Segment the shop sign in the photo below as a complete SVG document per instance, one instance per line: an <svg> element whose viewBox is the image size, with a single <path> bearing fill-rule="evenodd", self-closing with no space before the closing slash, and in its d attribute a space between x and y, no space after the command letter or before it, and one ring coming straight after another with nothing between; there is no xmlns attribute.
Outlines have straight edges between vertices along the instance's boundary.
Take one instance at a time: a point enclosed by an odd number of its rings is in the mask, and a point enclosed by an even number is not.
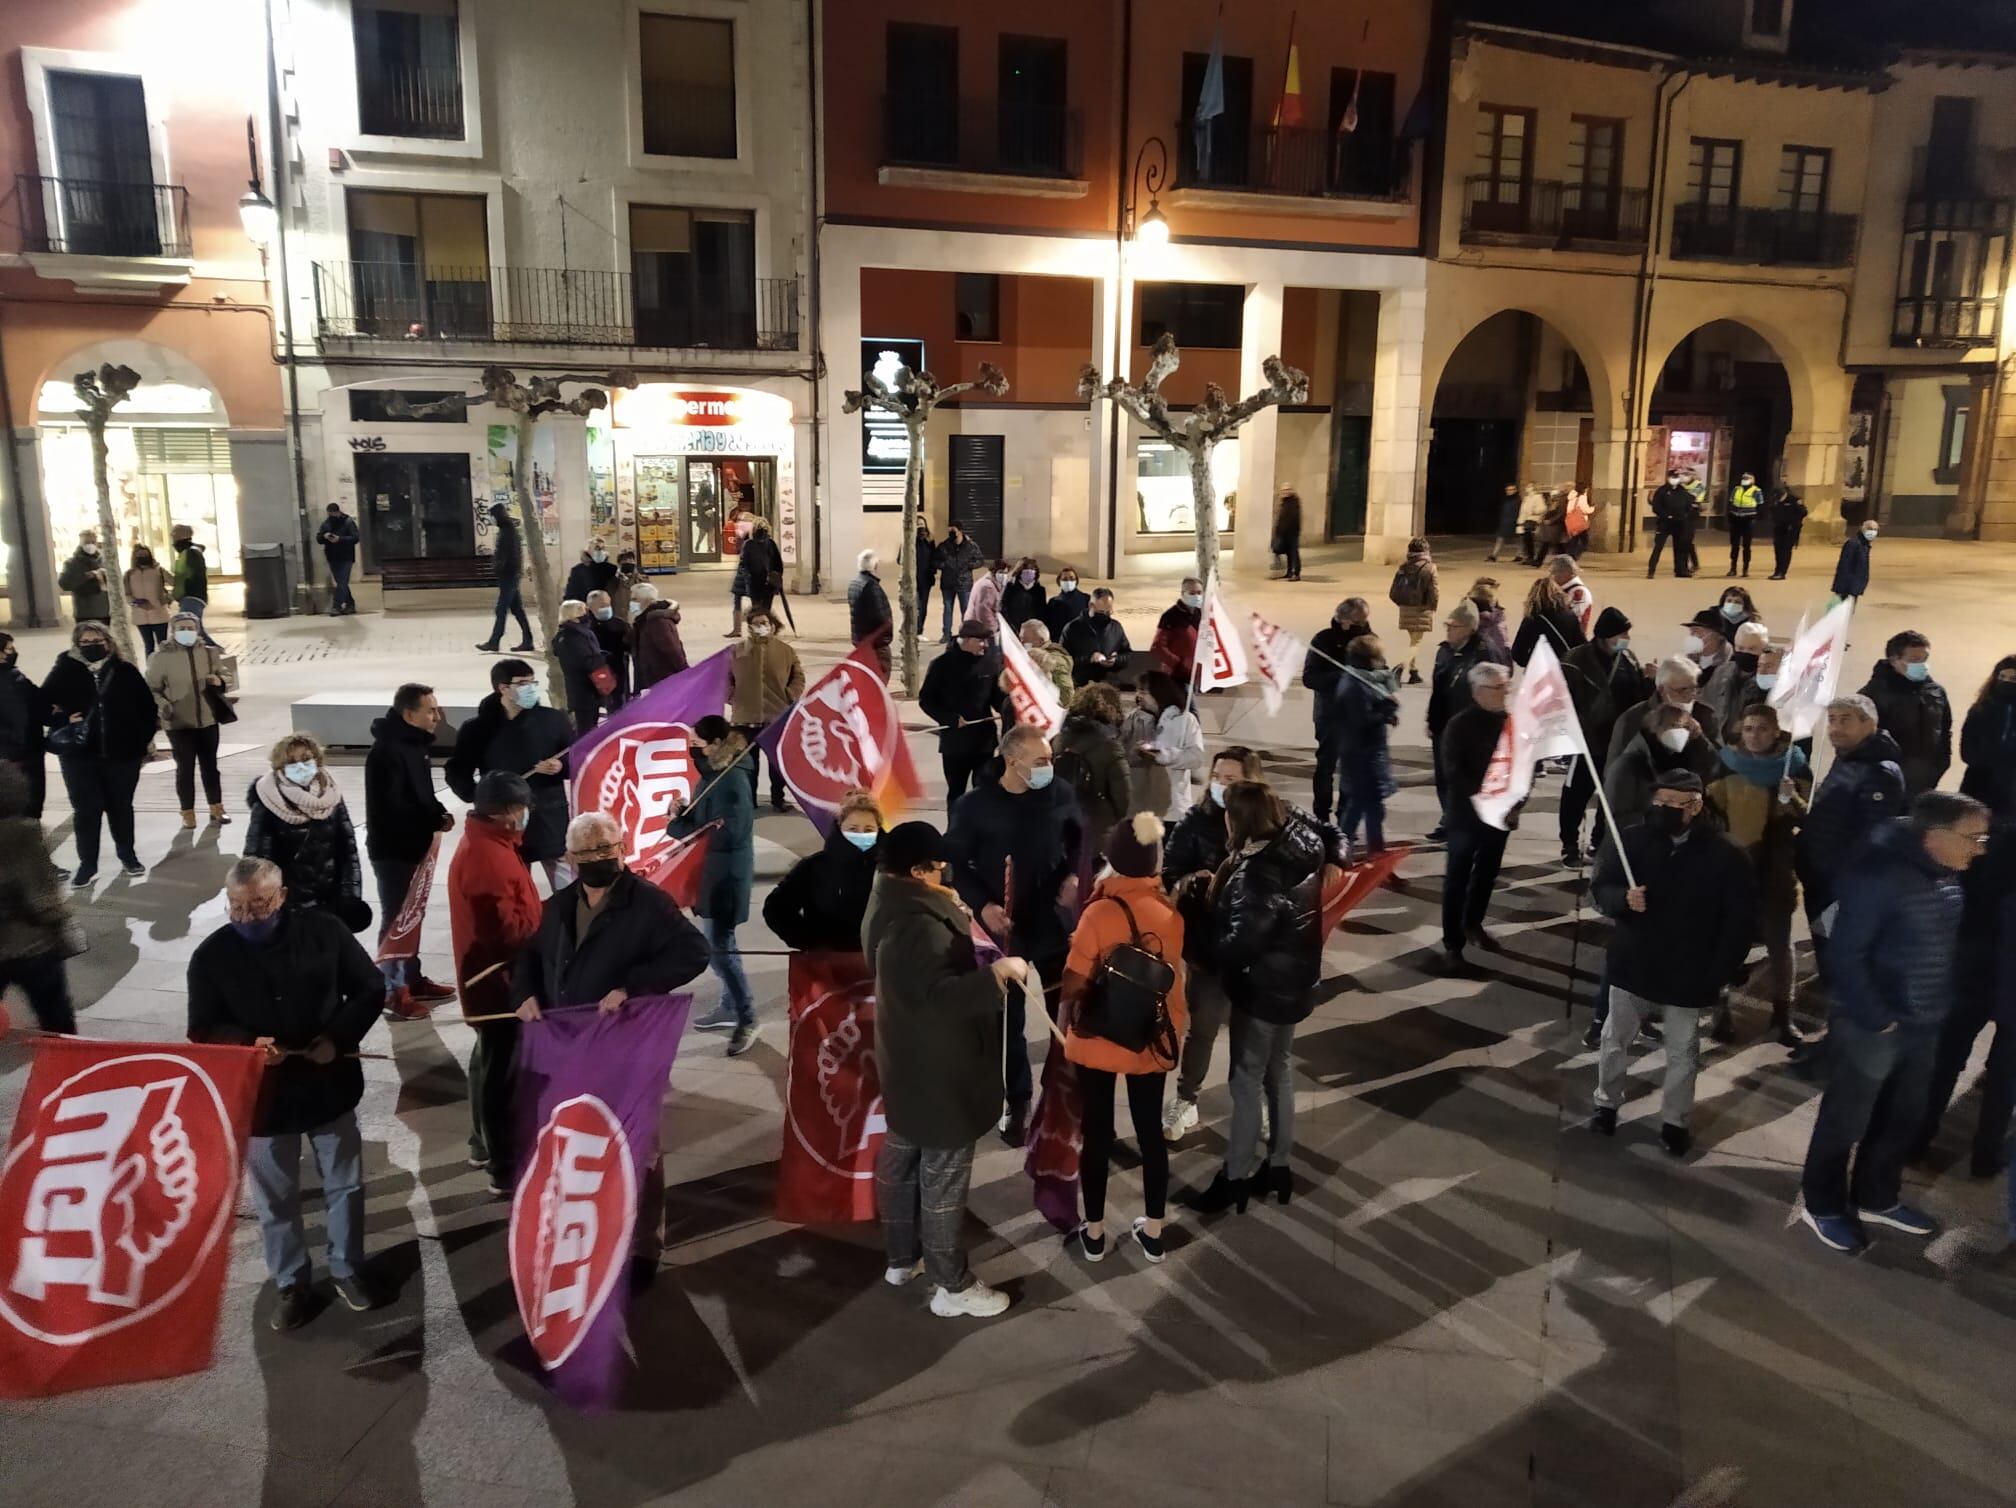
<svg viewBox="0 0 2016 1508"><path fill-rule="evenodd" d="M862 468L865 473L902 473L907 470L910 454L909 432L902 422L884 411L869 408L862 413ZM925 369L924 342L912 339L881 339L864 337L860 345L864 390L869 374L890 387L894 385L896 369L900 363L914 373Z"/></svg>

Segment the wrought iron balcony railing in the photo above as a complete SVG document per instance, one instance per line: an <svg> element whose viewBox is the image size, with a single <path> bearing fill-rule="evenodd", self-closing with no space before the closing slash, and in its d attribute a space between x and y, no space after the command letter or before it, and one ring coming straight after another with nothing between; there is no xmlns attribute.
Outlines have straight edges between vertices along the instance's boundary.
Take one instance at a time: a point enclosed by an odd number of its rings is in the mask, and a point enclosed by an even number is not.
<svg viewBox="0 0 2016 1508"><path fill-rule="evenodd" d="M459 69L427 66L381 65L360 70L358 80L359 130L366 134L418 139L461 140L465 134L462 84Z"/></svg>
<svg viewBox="0 0 2016 1508"><path fill-rule="evenodd" d="M1466 243L1521 242L1554 247L1588 244L1603 246L1642 246L1646 232L1647 191L1554 180L1522 180L1486 175L1467 176L1461 237Z"/></svg>
<svg viewBox="0 0 2016 1508"><path fill-rule="evenodd" d="M177 185L21 175L16 180L24 251L92 256L189 258L191 254L187 189Z"/></svg>
<svg viewBox="0 0 2016 1508"><path fill-rule="evenodd" d="M1766 265L1842 267L1853 260L1858 217L1852 214L1770 208L1706 205L1696 202L1676 205L1672 227L1671 256L1683 260L1720 260Z"/></svg>
<svg viewBox="0 0 2016 1508"><path fill-rule="evenodd" d="M1389 152L1368 152L1358 147L1354 136L1310 127L1261 127L1239 132L1219 116L1213 125L1208 152L1200 148L1196 121L1187 118L1177 125L1179 142L1177 186L1304 197L1398 199L1407 192L1399 155Z"/></svg>
<svg viewBox="0 0 2016 1508"><path fill-rule="evenodd" d="M1082 116L1076 109L1039 103L891 94L883 98L883 163L888 166L934 168L996 175L1074 179L1080 175L1082 160Z"/></svg>

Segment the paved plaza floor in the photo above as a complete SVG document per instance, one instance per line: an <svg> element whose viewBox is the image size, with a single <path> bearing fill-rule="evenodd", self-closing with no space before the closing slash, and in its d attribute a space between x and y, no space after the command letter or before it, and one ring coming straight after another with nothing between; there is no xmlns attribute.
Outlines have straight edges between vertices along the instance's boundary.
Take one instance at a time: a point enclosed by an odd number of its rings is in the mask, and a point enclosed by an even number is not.
<svg viewBox="0 0 2016 1508"><path fill-rule="evenodd" d="M372 1314L328 1308L297 1334L274 1334L255 1224L241 1208L214 1367L191 1377L0 1406L0 1502L15 1508L634 1505L1371 1505L1662 1508L1672 1503L1953 1508L2011 1502L2016 1453L2008 1380L2016 1342L2016 1270L2003 1250L2000 1187L1966 1177L1961 1107L1909 1193L1950 1225L1930 1245L1886 1232L1860 1260L1831 1254L1790 1222L1817 1089L1790 1070L1755 1001L1740 1004L1736 1044L1707 1049L1691 1159L1676 1165L1657 1145L1657 1049L1642 1055L1616 1140L1583 1130L1594 1072L1580 1041L1600 939L1559 862L1550 779L1513 837L1489 924L1506 945L1472 980L1434 979L1422 968L1437 935L1440 861L1426 853L1347 921L1327 952L1319 1006L1296 1040L1298 1194L1293 1203L1205 1220L1174 1210L1168 1262L1150 1269L1122 1248L1091 1268L1033 1212L1019 1157L990 1139L978 1158L968 1230L976 1272L1015 1300L997 1321L933 1319L917 1291L886 1288L874 1227L799 1229L772 1220L783 1075L783 959L752 959L762 1030L756 1049L731 1062L718 1038L688 1036L663 1114L671 1237L661 1278L631 1306L636 1372L621 1411L587 1418L554 1403L529 1368L503 1250L507 1208L465 1164L467 1029L452 1019L373 1028L364 1105L371 1255L398 1297ZM102 877L83 912L91 947L72 967L88 1036L179 1038L187 957L224 918L220 886L245 824L182 833L165 764L141 778L143 881ZM234 813L296 695L427 680L447 690L482 686L476 614L219 623L243 665L244 699L224 766ZM2016 650L2016 549L1884 540L1854 643L1855 682L1899 627L1928 631L1936 673L1964 708L1997 654ZM1235 575L1229 593L1307 635L1352 591L1387 625L1386 571L1312 553L1299 586ZM1591 586L1632 615L1641 654L1677 649L1681 621L1718 596L1720 571L1686 582L1591 558ZM1273 716L1242 691L1205 702L1209 736L1258 744L1290 796L1308 800L1307 699ZM1420 835L1433 806L1419 688L1407 691L1389 833ZM1221 1159L1227 1106L1222 1046L1199 1128L1173 1154L1178 1188L1206 1183ZM1814 547L1789 583L1749 583L1780 635L1823 602L1832 551ZM765 812L758 823L759 887L815 845L809 823ZM696 654L725 643L724 579L693 577L686 637ZM1531 573L1457 547L1443 561L1444 603L1488 570L1516 604ZM814 669L843 653L844 605L800 602L801 651ZM1165 578L1122 584L1123 619L1141 647L1174 586ZM20 1032L0 1042L0 1117L11 1125L29 1057ZM1124 1228L1141 1199L1124 1132L1108 1215ZM446 976L446 907L436 897L422 955ZM22 666L40 675L62 636L24 633ZM51 822L67 863L69 815L53 779ZM338 769L361 824L361 769ZM920 767L942 792L928 739L916 738ZM775 947L758 920L742 945Z"/></svg>

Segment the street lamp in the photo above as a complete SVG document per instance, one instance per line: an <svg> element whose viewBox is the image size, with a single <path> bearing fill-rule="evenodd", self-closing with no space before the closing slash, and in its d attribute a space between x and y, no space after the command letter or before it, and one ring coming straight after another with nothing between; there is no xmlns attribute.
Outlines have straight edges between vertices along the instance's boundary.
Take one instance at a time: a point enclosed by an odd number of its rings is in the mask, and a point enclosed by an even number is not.
<svg viewBox="0 0 2016 1508"><path fill-rule="evenodd" d="M1144 247L1161 247L1168 243L1170 232L1169 225L1159 206L1158 192L1168 174L1168 156L1166 146L1158 136L1145 139L1138 151L1129 181L1132 192L1127 211L1125 230L1126 237ZM1150 201L1146 212L1137 214L1140 192L1144 188ZM1152 147L1157 160L1146 162Z"/></svg>
<svg viewBox="0 0 2016 1508"><path fill-rule="evenodd" d="M263 192L253 120L248 116L247 127L248 157L252 174L248 190L239 200L238 207L244 232L250 242L259 249L263 256L278 234L278 213L274 204Z"/></svg>

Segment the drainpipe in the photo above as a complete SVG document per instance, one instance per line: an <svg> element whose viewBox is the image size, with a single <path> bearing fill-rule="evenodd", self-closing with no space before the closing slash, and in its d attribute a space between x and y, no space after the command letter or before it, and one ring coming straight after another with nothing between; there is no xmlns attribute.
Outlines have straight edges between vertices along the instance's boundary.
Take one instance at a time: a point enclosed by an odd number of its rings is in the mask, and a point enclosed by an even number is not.
<svg viewBox="0 0 2016 1508"><path fill-rule="evenodd" d="M8 584L14 610L13 619L17 626L32 626L54 620L53 607L46 615L36 589L25 492L4 351L4 324L0 324L0 443L4 443L7 475L14 518L15 554L19 564L15 579Z"/></svg>
<svg viewBox="0 0 2016 1508"><path fill-rule="evenodd" d="M313 534L308 512L304 457L300 421L300 403L287 232L290 194L287 184L283 117L272 10L275 0L262 0L268 85L268 143L277 216L281 327L288 394L287 442L291 455L293 498L300 535L301 573L296 607L301 611L313 613Z"/></svg>
<svg viewBox="0 0 2016 1508"><path fill-rule="evenodd" d="M1133 15L1133 0L1123 0L1121 26L1119 110L1115 167L1117 184L1115 230L1116 263L1114 327L1115 337L1107 365L1107 376L1125 379L1126 342L1123 338L1131 312L1126 305L1125 246L1128 201L1131 193L1130 130ZM1104 578L1110 582L1117 572L1117 551L1120 442L1127 418L1115 405L1108 404L1109 432L1108 491L1106 501L1106 542Z"/></svg>
<svg viewBox="0 0 2016 1508"><path fill-rule="evenodd" d="M1653 297L1655 292L1669 152L1667 147L1673 108L1694 77L1690 71L1662 74L1657 87L1650 164L1647 236L1638 274L1629 363L1628 410L1626 428L1627 452L1621 505L1624 509L1624 552L1636 551L1639 516L1638 496L1644 485L1639 466L1644 432L1639 415L1647 410L1645 365ZM1667 84L1678 78L1681 86L1668 95Z"/></svg>
<svg viewBox="0 0 2016 1508"><path fill-rule="evenodd" d="M821 399L825 370L821 316L821 247L820 186L822 177L820 95L819 0L806 0L809 134L808 149L811 171L807 316L810 323L812 471L810 493L812 575L809 590L815 597L820 591L824 522Z"/></svg>

